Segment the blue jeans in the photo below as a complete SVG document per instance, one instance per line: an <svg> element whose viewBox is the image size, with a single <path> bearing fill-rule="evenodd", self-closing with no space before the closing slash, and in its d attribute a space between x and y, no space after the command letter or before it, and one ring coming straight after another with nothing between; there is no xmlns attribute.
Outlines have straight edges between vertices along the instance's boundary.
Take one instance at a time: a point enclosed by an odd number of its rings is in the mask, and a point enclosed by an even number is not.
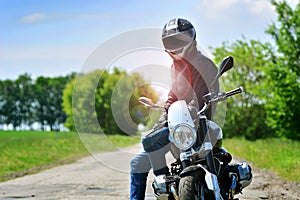
<svg viewBox="0 0 300 200"><path fill-rule="evenodd" d="M163 128L154 132L150 135L142 139L142 143L144 148L144 150L139 153L131 160L130 165L130 200L144 200L145 196L146 186L148 173L152 167L153 171L156 176L163 174L168 174L169 170L166 164L166 160L165 155L170 149L169 138L168 140L169 134L168 128Z"/></svg>

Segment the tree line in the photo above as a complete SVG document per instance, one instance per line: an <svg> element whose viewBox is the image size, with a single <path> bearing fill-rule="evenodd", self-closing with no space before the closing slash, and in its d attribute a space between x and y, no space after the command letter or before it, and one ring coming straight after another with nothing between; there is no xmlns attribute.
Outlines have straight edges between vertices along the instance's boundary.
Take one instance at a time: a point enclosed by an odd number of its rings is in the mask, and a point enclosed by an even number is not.
<svg viewBox="0 0 300 200"><path fill-rule="evenodd" d="M143 123L148 113L149 110L143 106L138 101L138 97L145 96L157 101L158 97L157 93L155 91L140 74L136 73L130 74L115 67L111 72L104 70L96 70L86 74L81 74L67 84L63 94L63 106L64 110L68 116L65 125L68 129L86 133L95 133L116 134L129 134L136 135L138 124Z"/></svg>
<svg viewBox="0 0 300 200"><path fill-rule="evenodd" d="M15 130L37 129L44 130L48 128L51 130L59 130L61 126L66 120L66 115L62 108L62 95L66 84L75 77L75 73L66 76L52 77L47 77L41 76L33 80L29 74L22 74L15 80L0 80L0 127L2 128L11 126Z"/></svg>

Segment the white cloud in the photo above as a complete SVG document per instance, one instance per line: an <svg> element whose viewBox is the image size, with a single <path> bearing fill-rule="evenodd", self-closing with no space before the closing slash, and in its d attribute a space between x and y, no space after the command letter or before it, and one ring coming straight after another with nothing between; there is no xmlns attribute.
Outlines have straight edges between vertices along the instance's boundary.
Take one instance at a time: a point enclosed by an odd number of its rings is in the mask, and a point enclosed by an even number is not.
<svg viewBox="0 0 300 200"><path fill-rule="evenodd" d="M269 0L204 0L199 2L196 7L197 17L195 21L198 27L196 27L200 42L206 46L218 46L221 42L218 40L232 42L244 36L248 39L252 39L264 41L271 41L265 31L270 23L276 19L276 13L272 5Z"/></svg>
<svg viewBox="0 0 300 200"><path fill-rule="evenodd" d="M18 46L14 45L4 46L2 45L0 48L0 53L1 51L0 58L2 60L22 60L31 59L42 60L40 59L50 60L54 59L54 58L58 60L63 60L74 59L74 58L78 59L79 58L81 59L85 58L83 57L88 55L92 48L85 46L60 46Z"/></svg>
<svg viewBox="0 0 300 200"><path fill-rule="evenodd" d="M201 12L205 13L205 16L209 19L221 19L219 18L227 19L231 19L237 17L241 14L250 14L249 18L252 15L256 17L261 17L269 15L273 15L274 11L274 9L271 4L268 0L205 0L203 1L197 5L197 9ZM289 0L292 1L294 0Z"/></svg>
<svg viewBox="0 0 300 200"><path fill-rule="evenodd" d="M46 20L47 17L46 14L42 13L33 13L28 15L27 15L21 18L21 22L27 24L35 23L40 22Z"/></svg>
<svg viewBox="0 0 300 200"><path fill-rule="evenodd" d="M52 20L69 19L102 19L121 18L134 18L138 17L138 15L132 14L126 14L122 15L116 14L107 14L103 13L103 14L98 13L76 14L63 14L65 13L60 14L56 14L36 13L32 13L22 17L20 21L25 24L32 24L37 23L48 20Z"/></svg>
<svg viewBox="0 0 300 200"><path fill-rule="evenodd" d="M206 8L213 12L213 13L217 13L221 11L223 12L226 11L230 12L230 8L236 4L240 0L203 0L198 6L198 8L202 10L201 7Z"/></svg>
<svg viewBox="0 0 300 200"><path fill-rule="evenodd" d="M83 46L57 47L51 46L52 47L36 46L18 46L11 45L7 46L1 46L0 49L1 54L0 55L0 74L2 74L2 78L6 78L15 79L21 74L26 72L33 75L34 78L40 75L49 76L55 76L59 75L66 74L79 70L81 65L84 61L86 57L90 52L91 48Z"/></svg>
<svg viewBox="0 0 300 200"><path fill-rule="evenodd" d="M287 3L293 8L295 8L298 3L299 5L299 0L287 0Z"/></svg>
<svg viewBox="0 0 300 200"><path fill-rule="evenodd" d="M245 0L246 5L249 7L249 11L254 15L259 16L265 15L267 13L272 13L274 12L274 8L273 7L270 3L269 1L263 0Z"/></svg>

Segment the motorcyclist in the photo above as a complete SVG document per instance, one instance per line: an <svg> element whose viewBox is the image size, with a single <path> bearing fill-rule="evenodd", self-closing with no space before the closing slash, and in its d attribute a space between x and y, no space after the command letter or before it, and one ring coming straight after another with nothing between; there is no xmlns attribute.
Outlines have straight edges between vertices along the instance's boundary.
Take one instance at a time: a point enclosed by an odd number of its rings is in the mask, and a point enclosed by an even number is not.
<svg viewBox="0 0 300 200"><path fill-rule="evenodd" d="M171 71L172 83L168 98L165 104L166 109L157 123L146 137L142 139L144 150L139 153L131 160L130 183L130 200L143 200L145 196L146 185L148 173L152 167L155 176L169 173L169 170L166 164L165 154L170 150L169 133L166 123L168 108L173 102L180 100L186 100L187 104L193 102L193 106L202 107L204 103L202 97L207 93L212 92L210 86L214 79L217 73L217 68L211 59L205 56L197 49L196 32L192 24L187 19L176 18L167 22L163 28L162 35L162 40L165 50L173 60ZM213 105L208 114L207 112L208 119L212 118L215 109ZM218 92L219 86L217 82L213 87L214 92Z"/></svg>

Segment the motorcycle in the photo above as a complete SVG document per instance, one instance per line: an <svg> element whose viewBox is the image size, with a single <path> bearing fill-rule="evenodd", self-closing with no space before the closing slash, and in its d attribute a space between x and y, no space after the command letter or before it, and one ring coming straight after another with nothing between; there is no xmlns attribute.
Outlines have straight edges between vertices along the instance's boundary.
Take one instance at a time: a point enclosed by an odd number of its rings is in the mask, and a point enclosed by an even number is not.
<svg viewBox="0 0 300 200"><path fill-rule="evenodd" d="M232 158L229 152L222 148L214 148L215 144L222 139L222 130L216 123L207 119L205 113L211 105L225 100L229 97L243 92L241 87L231 91L218 93L212 92L204 96L204 106L198 110L195 107L183 100L176 101L168 108L168 125L172 146L171 151L174 156L179 149L180 156L175 162L171 163L170 176L162 175L155 177L152 185L156 198L160 200L209 200L213 199L220 200L233 200L236 194L241 193L242 189L249 185L252 180L252 176L251 167L245 162L230 164ZM222 61L217 74L211 86L219 79L223 73L229 70L233 67L233 58L229 56ZM140 103L153 108L160 108L164 107L153 103L150 99L143 97L139 98Z"/></svg>

